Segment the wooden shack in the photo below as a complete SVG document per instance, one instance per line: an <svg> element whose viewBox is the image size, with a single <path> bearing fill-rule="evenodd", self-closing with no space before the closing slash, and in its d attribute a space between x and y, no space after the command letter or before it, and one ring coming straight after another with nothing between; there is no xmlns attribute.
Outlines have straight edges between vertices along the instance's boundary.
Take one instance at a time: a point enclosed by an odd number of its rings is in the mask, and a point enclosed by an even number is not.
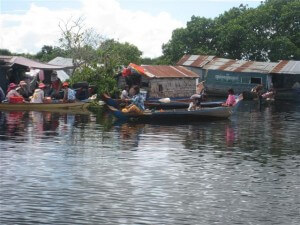
<svg viewBox="0 0 300 225"><path fill-rule="evenodd" d="M147 97L151 99L162 98L187 98L196 93L196 85L199 77L196 73L185 68L181 66L155 65L141 65L140 68L139 73L134 73L130 75L126 78L122 76L119 77L118 84L121 89L129 80L130 76L134 76L139 77L136 84L140 86L142 90L147 91ZM128 84L131 85L132 83Z"/></svg>

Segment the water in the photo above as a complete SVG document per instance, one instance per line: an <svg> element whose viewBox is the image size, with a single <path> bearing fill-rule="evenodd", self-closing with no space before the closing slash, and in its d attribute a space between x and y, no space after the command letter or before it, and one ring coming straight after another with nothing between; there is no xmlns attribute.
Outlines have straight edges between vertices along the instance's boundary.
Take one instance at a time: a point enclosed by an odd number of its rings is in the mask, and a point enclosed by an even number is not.
<svg viewBox="0 0 300 225"><path fill-rule="evenodd" d="M289 104L277 104L260 108L255 103L243 102L238 111L230 120L183 124L127 124L115 122L106 114L72 114L36 112L0 112L0 224L270 224L300 224L300 155L300 106Z"/></svg>

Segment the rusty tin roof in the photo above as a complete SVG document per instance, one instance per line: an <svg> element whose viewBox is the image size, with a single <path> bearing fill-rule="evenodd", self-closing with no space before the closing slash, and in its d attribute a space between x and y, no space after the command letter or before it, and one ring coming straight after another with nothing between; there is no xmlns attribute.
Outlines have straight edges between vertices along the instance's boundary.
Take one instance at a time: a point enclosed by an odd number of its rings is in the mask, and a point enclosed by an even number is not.
<svg viewBox="0 0 300 225"><path fill-rule="evenodd" d="M281 60L276 66L276 67L271 70L270 73L287 74L299 74L300 76L300 61L293 61Z"/></svg>
<svg viewBox="0 0 300 225"><path fill-rule="evenodd" d="M213 60L203 67L204 69L211 70L219 70L226 71L235 72L264 73L268 73L279 63L269 62L248 61L242 60L236 60L221 58L214 58Z"/></svg>
<svg viewBox="0 0 300 225"><path fill-rule="evenodd" d="M194 72L189 70L182 66L178 66L158 65L142 65L145 71L145 75L151 78L197 78L200 76Z"/></svg>
<svg viewBox="0 0 300 225"><path fill-rule="evenodd" d="M184 66L198 67L201 68L215 58L215 56L199 55L184 55L177 63L177 65Z"/></svg>

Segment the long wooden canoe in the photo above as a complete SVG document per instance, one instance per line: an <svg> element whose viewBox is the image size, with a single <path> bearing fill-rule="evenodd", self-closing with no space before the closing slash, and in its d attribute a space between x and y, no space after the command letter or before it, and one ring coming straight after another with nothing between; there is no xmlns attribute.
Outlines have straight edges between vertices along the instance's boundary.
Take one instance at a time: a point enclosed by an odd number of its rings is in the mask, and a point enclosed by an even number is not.
<svg viewBox="0 0 300 225"><path fill-rule="evenodd" d="M164 121L187 121L204 120L208 120L227 119L232 115L234 107L224 107L202 108L197 110L189 111L185 109L164 110L152 111L146 111L142 114L125 113L111 106L107 106L110 110L117 119L133 121L145 122Z"/></svg>
<svg viewBox="0 0 300 225"><path fill-rule="evenodd" d="M191 100L192 99L185 99L187 100L174 101L168 102L170 103L165 103L157 101L152 100L150 101L145 101L144 104L146 108L150 109L154 109L158 110L163 109L163 110L176 109L187 109ZM105 94L103 94L102 99L108 106L111 106L117 109L119 109L119 105L123 103L130 103L130 101L123 100L119 99L114 99L109 96ZM203 107L215 107L220 106L223 102L217 101L219 102L202 102L201 105Z"/></svg>
<svg viewBox="0 0 300 225"><path fill-rule="evenodd" d="M52 111L64 109L65 110L82 110L87 109L90 103L86 102L75 102L73 103L14 103L16 104L8 103L0 103L0 110L15 110L20 111L18 110L35 111Z"/></svg>

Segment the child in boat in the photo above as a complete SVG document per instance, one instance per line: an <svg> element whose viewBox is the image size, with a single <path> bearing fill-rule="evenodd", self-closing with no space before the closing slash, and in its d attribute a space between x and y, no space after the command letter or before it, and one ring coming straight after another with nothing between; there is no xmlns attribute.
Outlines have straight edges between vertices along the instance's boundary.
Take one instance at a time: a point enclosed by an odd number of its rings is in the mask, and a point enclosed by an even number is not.
<svg viewBox="0 0 300 225"><path fill-rule="evenodd" d="M236 102L234 94L234 90L232 88L228 90L228 97L225 103L222 104L222 106L233 106L237 103Z"/></svg>
<svg viewBox="0 0 300 225"><path fill-rule="evenodd" d="M120 98L123 100L129 99L129 87L127 84L124 88L124 89L121 93Z"/></svg>
<svg viewBox="0 0 300 225"><path fill-rule="evenodd" d="M40 83L37 89L35 89L35 90L32 97L31 96L31 101L29 102L34 103L44 103L45 98L44 93L44 88L46 87L44 83Z"/></svg>
<svg viewBox="0 0 300 225"><path fill-rule="evenodd" d="M145 99L143 95L140 92L140 88L137 86L134 87L135 94L132 98L131 100L132 102L133 103L123 109L122 108L122 112L127 113L131 113L142 114L145 109L144 103Z"/></svg>
<svg viewBox="0 0 300 225"><path fill-rule="evenodd" d="M64 91L63 103L64 101L65 103L68 102L68 103L75 102L76 98L76 93L73 89L69 88L69 86L68 82L64 82L62 86L62 87Z"/></svg>

